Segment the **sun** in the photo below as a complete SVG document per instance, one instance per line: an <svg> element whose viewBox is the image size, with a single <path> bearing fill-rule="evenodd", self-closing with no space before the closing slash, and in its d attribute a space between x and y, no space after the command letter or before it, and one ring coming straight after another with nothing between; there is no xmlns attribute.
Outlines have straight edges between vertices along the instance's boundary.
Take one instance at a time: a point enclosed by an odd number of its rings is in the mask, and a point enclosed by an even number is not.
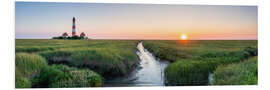
<svg viewBox="0 0 270 90"><path fill-rule="evenodd" d="M182 34L180 37L181 40L187 40L187 38L188 38L186 34Z"/></svg>

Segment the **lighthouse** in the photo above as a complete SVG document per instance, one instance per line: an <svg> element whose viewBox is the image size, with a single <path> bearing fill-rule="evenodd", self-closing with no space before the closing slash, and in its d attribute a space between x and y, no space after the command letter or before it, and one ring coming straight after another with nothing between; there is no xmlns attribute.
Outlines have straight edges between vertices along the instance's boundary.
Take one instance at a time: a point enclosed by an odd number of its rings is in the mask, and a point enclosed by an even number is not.
<svg viewBox="0 0 270 90"><path fill-rule="evenodd" d="M72 22L72 36L75 36L76 34L75 27L76 29L75 24L75 17L73 17Z"/></svg>
<svg viewBox="0 0 270 90"><path fill-rule="evenodd" d="M72 32L70 37L67 32L63 33L62 35L57 37L53 37L53 39L72 39L70 40L79 39L88 39L87 35L85 34L87 33L82 32L81 34L77 35L76 34L76 25L75 24L76 20L74 16L72 19Z"/></svg>

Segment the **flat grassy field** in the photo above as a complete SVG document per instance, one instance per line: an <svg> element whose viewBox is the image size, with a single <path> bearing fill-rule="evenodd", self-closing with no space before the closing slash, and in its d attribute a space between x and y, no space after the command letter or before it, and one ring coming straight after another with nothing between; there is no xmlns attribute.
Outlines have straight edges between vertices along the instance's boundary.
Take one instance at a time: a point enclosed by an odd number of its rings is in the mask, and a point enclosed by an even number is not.
<svg viewBox="0 0 270 90"><path fill-rule="evenodd" d="M16 88L33 87L89 87L102 86L104 80L114 77L123 76L134 70L139 62L139 59L136 53L137 49L137 43L140 41L134 40L58 40L24 39L15 39L16 60L15 71ZM143 46L151 52L157 57L163 60L167 60L171 62L165 69L165 75L166 85L207 85L211 84L218 85L250 85L257 84L258 75L257 74L257 55L258 55L257 48L257 40L214 40L184 41L162 40L147 40L143 42ZM209 82L209 74L213 74L214 82L212 83ZM235 73L229 77L230 73Z"/></svg>
<svg viewBox="0 0 270 90"><path fill-rule="evenodd" d="M214 72L218 66L222 65L223 66L229 64L241 62L251 57L257 56L257 40L221 40L217 41L215 40L183 41L156 41L144 41L144 47L153 53L157 57L163 60L168 60L172 62L165 70L166 85L206 85L210 84L209 79L209 74ZM236 80L233 84L258 84L251 80L252 83L237 83ZM227 78L220 76L220 71L219 73L215 73L215 77L220 77L217 79ZM224 82L223 85L227 85L232 83L228 83ZM240 71L230 71L233 72L242 72ZM222 70L220 66L218 71ZM236 70L245 70L242 68ZM257 78L257 75L254 75L254 78ZM220 80L216 80L215 79L216 83ZM230 82L234 82L233 80ZM251 71L254 73L256 72ZM258 68L253 68L256 69Z"/></svg>
<svg viewBox="0 0 270 90"><path fill-rule="evenodd" d="M214 72L214 76L215 80L214 81L214 85L256 85L258 81L258 65L257 56L255 57L249 58L249 59L242 62L230 64L228 65L222 65L218 66L216 70Z"/></svg>
<svg viewBox="0 0 270 90"><path fill-rule="evenodd" d="M16 52L16 67L21 67L16 70L16 87L73 87L96 86L102 86L102 80L115 76L122 76L132 71L135 67L139 60L136 54L136 46L138 41L134 41L116 40L49 40L27 39L17 39L15 48ZM85 85L80 85L84 82L79 82L74 79L69 79L73 77L80 78L80 79L85 78L94 77L94 80L89 80L91 84ZM17 79L17 75L21 77L20 73L28 70L28 65L35 66L30 68L36 71L27 71L27 73L24 77ZM36 63L37 61L33 62L35 58L40 59L46 67L42 68L38 67L40 63ZM66 66L56 66L53 64L63 64ZM79 75L79 74L83 74L84 72L87 76ZM32 62L33 63L23 63L26 61ZM65 67L64 70L58 67ZM78 74L77 76L71 76L75 74L74 73ZM56 78L49 78L57 76L60 76ZM26 83L21 85L21 82ZM71 74L64 74L66 73L73 73ZM47 79L53 79L51 80L45 80ZM21 61L25 59L28 60Z"/></svg>

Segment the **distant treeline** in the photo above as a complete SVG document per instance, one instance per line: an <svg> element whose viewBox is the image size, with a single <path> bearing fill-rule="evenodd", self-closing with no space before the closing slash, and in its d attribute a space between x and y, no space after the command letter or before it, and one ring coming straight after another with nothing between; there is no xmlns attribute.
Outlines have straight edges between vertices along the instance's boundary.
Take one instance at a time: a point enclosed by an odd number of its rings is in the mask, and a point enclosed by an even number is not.
<svg viewBox="0 0 270 90"><path fill-rule="evenodd" d="M72 40L81 39L88 39L88 37L76 36L65 36L67 37L63 36L59 36L51 38L54 39L68 39Z"/></svg>

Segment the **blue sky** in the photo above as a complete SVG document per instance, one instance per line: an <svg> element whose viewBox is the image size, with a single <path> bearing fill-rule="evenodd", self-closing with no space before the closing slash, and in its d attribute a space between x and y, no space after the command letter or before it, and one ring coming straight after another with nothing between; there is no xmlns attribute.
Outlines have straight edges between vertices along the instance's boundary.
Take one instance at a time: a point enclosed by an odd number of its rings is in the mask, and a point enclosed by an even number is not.
<svg viewBox="0 0 270 90"><path fill-rule="evenodd" d="M29 38L33 39L44 38L49 38L60 35L64 32L71 34L72 26L72 17L76 17L76 29L77 33L85 32L89 38L98 39L178 39L179 35L183 34L187 34L190 39L257 39L257 30L258 26L257 19L257 6L220 6L210 5L212 6L204 5L176 5L154 4L121 4L99 3L65 3L43 2L15 2L15 38Z"/></svg>

